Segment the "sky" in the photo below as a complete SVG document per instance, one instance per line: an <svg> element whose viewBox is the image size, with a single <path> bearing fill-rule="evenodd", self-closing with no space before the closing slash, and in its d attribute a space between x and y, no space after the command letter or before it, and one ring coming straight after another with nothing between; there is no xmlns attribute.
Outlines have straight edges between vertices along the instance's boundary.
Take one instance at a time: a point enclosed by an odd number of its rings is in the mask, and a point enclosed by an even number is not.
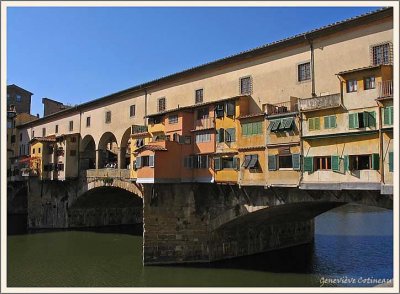
<svg viewBox="0 0 400 294"><path fill-rule="evenodd" d="M15 84L34 93L32 100L31 113L43 115L42 97L46 97L69 104L78 104L102 97L151 80L265 44L285 38L338 21L378 9L375 7L261 7L217 7L213 8L165 7L152 8L126 7L12 7L7 9L7 84Z"/></svg>

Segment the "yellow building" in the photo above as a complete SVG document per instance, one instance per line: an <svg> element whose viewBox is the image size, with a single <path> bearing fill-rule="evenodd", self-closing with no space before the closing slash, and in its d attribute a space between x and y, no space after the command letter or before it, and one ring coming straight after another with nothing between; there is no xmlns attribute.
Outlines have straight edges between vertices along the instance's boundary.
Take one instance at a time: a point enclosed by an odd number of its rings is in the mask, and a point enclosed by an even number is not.
<svg viewBox="0 0 400 294"><path fill-rule="evenodd" d="M239 117L248 114L249 108L249 96L244 94L251 94L251 80L248 80L250 84L242 85L240 90L242 95L219 101L215 105L215 126L217 134L216 135L216 150L214 156L214 160L215 182L220 183L238 183L238 172L240 168L240 160L238 151L237 134L240 127L240 122Z"/></svg>

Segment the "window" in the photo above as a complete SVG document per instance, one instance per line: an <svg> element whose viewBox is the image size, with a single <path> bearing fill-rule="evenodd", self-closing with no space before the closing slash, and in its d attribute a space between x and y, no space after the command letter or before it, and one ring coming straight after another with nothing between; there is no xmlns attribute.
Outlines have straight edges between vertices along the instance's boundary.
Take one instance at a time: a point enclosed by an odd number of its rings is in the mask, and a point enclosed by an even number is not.
<svg viewBox="0 0 400 294"><path fill-rule="evenodd" d="M331 129L336 128L337 124L336 126L336 116L334 115L330 115L332 116L325 116L324 119L324 128L327 129Z"/></svg>
<svg viewBox="0 0 400 294"><path fill-rule="evenodd" d="M228 101L226 104L226 115L229 116L235 116L235 101Z"/></svg>
<svg viewBox="0 0 400 294"><path fill-rule="evenodd" d="M346 82L347 88L347 93L353 92L357 92L357 80L349 80Z"/></svg>
<svg viewBox="0 0 400 294"><path fill-rule="evenodd" d="M361 128L365 128L367 127L372 128L376 126L376 115L375 111L370 112L366 111L358 113L349 113L349 129Z"/></svg>
<svg viewBox="0 0 400 294"><path fill-rule="evenodd" d="M211 134L209 133L198 133L200 134L196 134L195 141L197 143L210 142L211 140Z"/></svg>
<svg viewBox="0 0 400 294"><path fill-rule="evenodd" d="M323 157L314 157L314 169L315 171L320 170L330 170L331 168L331 157L329 156L325 156Z"/></svg>
<svg viewBox="0 0 400 294"><path fill-rule="evenodd" d="M308 63L303 63L298 65L298 81L300 82L304 81L309 80L311 79L310 62L306 62Z"/></svg>
<svg viewBox="0 0 400 294"><path fill-rule="evenodd" d="M219 128L221 129L218 129L217 134L217 143L222 143L226 140L224 139L225 137L225 130L223 128Z"/></svg>
<svg viewBox="0 0 400 294"><path fill-rule="evenodd" d="M163 98L159 98L158 101L158 112L161 112L166 110L166 99L164 96Z"/></svg>
<svg viewBox="0 0 400 294"><path fill-rule="evenodd" d="M42 136L45 137L46 135L46 128L42 128Z"/></svg>
<svg viewBox="0 0 400 294"><path fill-rule="evenodd" d="M234 158L232 157L222 157L222 169L227 169L225 168L233 169L234 167Z"/></svg>
<svg viewBox="0 0 400 294"><path fill-rule="evenodd" d="M184 139L184 143L187 144L191 144L191 136L185 136Z"/></svg>
<svg viewBox="0 0 400 294"><path fill-rule="evenodd" d="M86 120L86 127L90 127L91 123L91 117L87 117Z"/></svg>
<svg viewBox="0 0 400 294"><path fill-rule="evenodd" d="M16 136L15 135L11 135L10 140L11 143L15 143Z"/></svg>
<svg viewBox="0 0 400 294"><path fill-rule="evenodd" d="M364 78L364 90L374 89L375 87L375 77L368 77Z"/></svg>
<svg viewBox="0 0 400 294"><path fill-rule="evenodd" d="M208 155L192 155L190 156L186 156L184 159L184 167L187 168L192 168L201 169L208 168L209 166L209 159Z"/></svg>
<svg viewBox="0 0 400 294"><path fill-rule="evenodd" d="M32 149L32 154L35 154L35 148Z"/></svg>
<svg viewBox="0 0 400 294"><path fill-rule="evenodd" d="M383 123L385 125L393 125L394 119L394 113L393 106L387 106L382 109Z"/></svg>
<svg viewBox="0 0 400 294"><path fill-rule="evenodd" d="M162 117L160 116L157 116L153 117L149 117L148 121L150 125L151 124L157 124L161 123L162 119Z"/></svg>
<svg viewBox="0 0 400 294"><path fill-rule="evenodd" d="M218 119L219 118L224 116L224 104L222 103L220 103L216 105L215 111L215 115Z"/></svg>
<svg viewBox="0 0 400 294"><path fill-rule="evenodd" d="M203 89L199 89L195 91L195 104L200 103L204 102L203 101Z"/></svg>
<svg viewBox="0 0 400 294"><path fill-rule="evenodd" d="M58 125L55 125L55 133L58 133L59 129L58 130Z"/></svg>
<svg viewBox="0 0 400 294"><path fill-rule="evenodd" d="M257 169L259 166L258 159L258 155L256 154L254 155L245 155L245 158L243 163L242 166L243 167L246 169Z"/></svg>
<svg viewBox="0 0 400 294"><path fill-rule="evenodd" d="M16 102L22 102L22 98L21 95L17 94L16 97Z"/></svg>
<svg viewBox="0 0 400 294"><path fill-rule="evenodd" d="M70 156L76 156L76 150L70 150Z"/></svg>
<svg viewBox="0 0 400 294"><path fill-rule="evenodd" d="M136 158L136 162L135 166L136 168L147 167L154 167L154 155L150 155L152 156L140 156Z"/></svg>
<svg viewBox="0 0 400 294"><path fill-rule="evenodd" d="M73 121L69 121L69 131L73 131Z"/></svg>
<svg viewBox="0 0 400 294"><path fill-rule="evenodd" d="M32 137L35 137L35 133L36 132L32 131Z"/></svg>
<svg viewBox="0 0 400 294"><path fill-rule="evenodd" d="M170 124L174 124L178 123L178 115L170 115L168 118L169 125Z"/></svg>
<svg viewBox="0 0 400 294"><path fill-rule="evenodd" d="M249 77L244 77L240 78L240 94L244 95L247 94L251 94L252 92L252 80L251 76L247 76Z"/></svg>
<svg viewBox="0 0 400 294"><path fill-rule="evenodd" d="M75 143L77 139L75 138L77 137L72 136L74 137L70 137L70 141L71 143Z"/></svg>
<svg viewBox="0 0 400 294"><path fill-rule="evenodd" d="M111 123L111 111L106 111L105 116L105 123Z"/></svg>
<svg viewBox="0 0 400 294"><path fill-rule="evenodd" d="M62 163L58 163L57 166L57 170L60 171L64 171L64 164Z"/></svg>
<svg viewBox="0 0 400 294"><path fill-rule="evenodd" d="M278 163L279 169L284 168L293 168L292 159L292 155L279 155L278 158Z"/></svg>
<svg viewBox="0 0 400 294"><path fill-rule="evenodd" d="M236 140L235 132L235 128L229 128L225 130L225 142L235 142Z"/></svg>
<svg viewBox="0 0 400 294"><path fill-rule="evenodd" d="M309 118L308 121L308 127L309 131L318 130L320 129L320 117L317 117L313 118Z"/></svg>
<svg viewBox="0 0 400 294"><path fill-rule="evenodd" d="M135 105L131 105L130 108L130 117L134 117L136 112L136 110Z"/></svg>
<svg viewBox="0 0 400 294"><path fill-rule="evenodd" d="M391 64L392 62L392 54L391 45L390 43L386 43L384 44L380 44L372 47L372 64L374 65Z"/></svg>
<svg viewBox="0 0 400 294"><path fill-rule="evenodd" d="M347 160L345 160L349 162L345 164L346 166L347 164L346 169L353 170L379 170L379 154L374 153L376 154L358 155L349 155Z"/></svg>
<svg viewBox="0 0 400 294"><path fill-rule="evenodd" d="M263 132L262 127L262 123L260 120L259 122L243 123L242 124L242 136L248 136L257 135L261 135Z"/></svg>
<svg viewBox="0 0 400 294"><path fill-rule="evenodd" d="M209 109L207 108L201 108L197 110L197 118L198 120L205 119L209 117Z"/></svg>
<svg viewBox="0 0 400 294"><path fill-rule="evenodd" d="M41 148L38 148L38 154L42 153L41 152Z"/></svg>
<svg viewBox="0 0 400 294"><path fill-rule="evenodd" d="M7 121L7 128L10 129L12 128L12 121Z"/></svg>

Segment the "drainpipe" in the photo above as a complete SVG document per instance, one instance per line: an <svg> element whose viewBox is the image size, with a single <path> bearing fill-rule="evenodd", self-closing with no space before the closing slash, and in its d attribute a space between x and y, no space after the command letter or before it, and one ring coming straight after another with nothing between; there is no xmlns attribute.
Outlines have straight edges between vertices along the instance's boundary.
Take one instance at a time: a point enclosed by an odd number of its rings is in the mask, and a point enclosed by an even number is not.
<svg viewBox="0 0 400 294"><path fill-rule="evenodd" d="M144 123L145 127L147 124L147 90L146 88L144 89L145 95L145 110Z"/></svg>
<svg viewBox="0 0 400 294"><path fill-rule="evenodd" d="M312 94L311 92L312 97L316 97L315 88L315 80L314 63L315 63L314 58L314 48L313 44L312 39L310 39L306 34L305 36L304 36L306 40L307 40L310 47L311 63L310 62L311 70L311 74L312 90Z"/></svg>

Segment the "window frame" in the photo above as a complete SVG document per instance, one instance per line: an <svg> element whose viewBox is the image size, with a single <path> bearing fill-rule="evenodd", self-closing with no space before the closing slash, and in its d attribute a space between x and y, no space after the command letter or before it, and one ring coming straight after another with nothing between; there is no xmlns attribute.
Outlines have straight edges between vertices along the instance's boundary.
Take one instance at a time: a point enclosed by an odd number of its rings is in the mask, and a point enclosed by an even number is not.
<svg viewBox="0 0 400 294"><path fill-rule="evenodd" d="M162 112L166 110L166 97L160 97L159 99L158 97L157 104L157 108L158 112Z"/></svg>
<svg viewBox="0 0 400 294"><path fill-rule="evenodd" d="M204 98L204 88L199 88L201 89L196 89L195 92L195 104L198 104L203 102ZM199 99L198 93L201 93L201 98Z"/></svg>
<svg viewBox="0 0 400 294"><path fill-rule="evenodd" d="M240 95L249 95L253 93L253 79L251 75L247 75L249 76L244 76L239 78L239 91ZM249 89L244 89L243 85L243 81L244 81L247 80L249 81L248 87L247 88Z"/></svg>
<svg viewBox="0 0 400 294"><path fill-rule="evenodd" d="M130 105L130 108L129 113L131 118L136 116L136 106L137 105L134 104Z"/></svg>
<svg viewBox="0 0 400 294"><path fill-rule="evenodd" d="M296 69L297 67L297 82L300 83L311 81L311 61L303 61L305 62L298 63ZM300 67L308 65L308 73L306 70L302 70ZM303 77L302 75L304 72L305 76Z"/></svg>
<svg viewBox="0 0 400 294"><path fill-rule="evenodd" d="M172 114L174 115L169 115L168 118L168 123L171 124L177 124L179 120L179 118L178 114Z"/></svg>
<svg viewBox="0 0 400 294"><path fill-rule="evenodd" d="M108 109L105 113L105 122L106 124L110 124L111 122L112 117L111 116L111 111L109 110Z"/></svg>
<svg viewBox="0 0 400 294"><path fill-rule="evenodd" d="M375 89L376 87L376 81L375 76L366 76L368 77L364 77L363 80L364 86L364 90L368 90ZM367 86L368 84L368 88ZM371 86L372 85L374 86Z"/></svg>
<svg viewBox="0 0 400 294"><path fill-rule="evenodd" d="M351 80L346 80L346 93L351 93L358 92L358 81L355 79L349 79ZM351 89L350 85L354 85L353 86Z"/></svg>

